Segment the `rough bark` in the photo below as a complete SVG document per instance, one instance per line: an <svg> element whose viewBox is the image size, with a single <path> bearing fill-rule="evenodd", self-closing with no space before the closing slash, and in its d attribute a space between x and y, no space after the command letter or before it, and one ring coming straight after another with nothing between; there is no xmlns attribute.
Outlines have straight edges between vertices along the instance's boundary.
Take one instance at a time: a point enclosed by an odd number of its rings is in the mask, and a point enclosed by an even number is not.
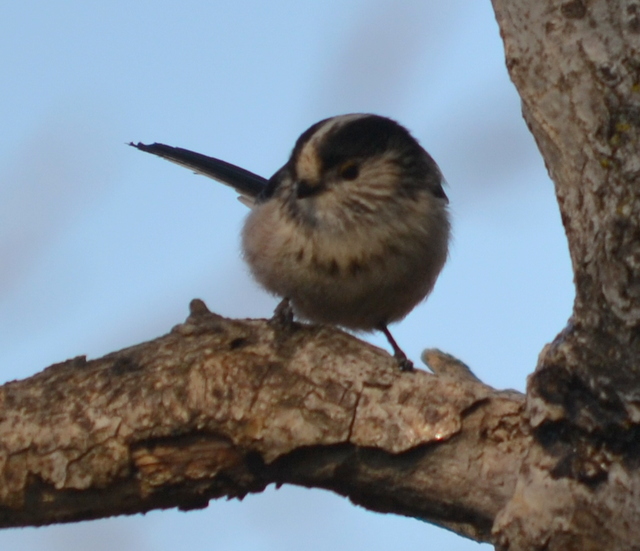
<svg viewBox="0 0 640 551"><path fill-rule="evenodd" d="M418 371L403 374L389 355L336 329L300 325L284 331L264 321L231 321L209 312L201 301L193 301L190 318L163 337L89 362L81 357L53 366L26 380L8 383L0 389L0 526L41 525L177 506L184 509L205 507L209 499L223 496L236 497L263 490L268 483L290 483L331 489L368 508L426 519L478 540L489 541L494 518L513 493L518 466L529 440L522 422L523 395L513 392L498 392L478 382L453 359L433 351L428 356L442 375Z"/></svg>
<svg viewBox="0 0 640 551"><path fill-rule="evenodd" d="M492 0L505 45L508 70L522 98L524 116L538 144L554 183L573 265L576 294L573 313L566 328L542 352L535 373L529 380L526 410L534 441L521 469L513 499L501 513L494 529L500 549L640 549L640 474L638 470L640 446L640 332L640 195L638 135L640 120L640 3L622 0Z"/></svg>

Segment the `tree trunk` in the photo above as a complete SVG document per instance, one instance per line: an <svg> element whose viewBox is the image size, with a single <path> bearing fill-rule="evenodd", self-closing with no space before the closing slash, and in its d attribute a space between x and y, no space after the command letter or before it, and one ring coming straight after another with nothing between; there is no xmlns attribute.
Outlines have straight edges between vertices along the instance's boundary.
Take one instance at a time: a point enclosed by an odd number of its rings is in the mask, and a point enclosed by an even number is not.
<svg viewBox="0 0 640 551"><path fill-rule="evenodd" d="M640 3L616 0L574 1L493 0L504 41L509 72L521 96L524 115L542 153L555 187L572 259L576 292L573 314L566 328L544 349L528 386L526 412L534 440L520 471L515 494L496 521L495 532L500 549L640 549L640 477L637 469L640 449L639 323L640 319L640 165L638 135L640 124Z"/></svg>

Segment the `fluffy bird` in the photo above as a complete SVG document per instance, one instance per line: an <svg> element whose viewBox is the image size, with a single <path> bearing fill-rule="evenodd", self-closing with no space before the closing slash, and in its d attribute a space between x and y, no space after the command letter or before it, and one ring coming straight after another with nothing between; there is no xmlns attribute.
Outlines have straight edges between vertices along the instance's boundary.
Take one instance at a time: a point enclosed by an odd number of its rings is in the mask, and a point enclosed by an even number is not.
<svg viewBox="0 0 640 551"><path fill-rule="evenodd" d="M443 189L443 178L438 166L407 129L391 119L371 114L350 114L325 119L313 125L299 137L286 164L268 180L227 162L190 151L161 144L129 144L143 151L157 155L233 187L241 196L241 201L251 207L242 232L242 246L245 258L255 279L268 291L284 299L276 311L283 314L290 303L296 315L314 322L335 325L358 331L380 330L386 335L401 369L410 370L414 367L388 331L388 324L400 320L429 295L447 258L450 229L447 197Z"/></svg>

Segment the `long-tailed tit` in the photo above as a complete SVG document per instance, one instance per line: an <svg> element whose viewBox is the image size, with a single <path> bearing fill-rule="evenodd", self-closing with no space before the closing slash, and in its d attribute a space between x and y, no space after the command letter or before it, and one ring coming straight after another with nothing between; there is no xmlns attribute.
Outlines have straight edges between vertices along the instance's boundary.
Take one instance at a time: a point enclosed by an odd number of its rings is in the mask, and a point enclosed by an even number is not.
<svg viewBox="0 0 640 551"><path fill-rule="evenodd" d="M244 256L256 280L268 291L290 301L296 315L314 322L332 324L355 330L380 330L385 334L402 369L412 370L412 364L390 334L388 324L402 319L430 293L447 258L450 226L442 175L436 163L403 126L390 119L370 114L349 114L326 119L314 124L300 136L287 163L268 180L234 165L187 150L160 144L131 144L143 151L155 154L231 186L241 194L241 200L252 209L246 220L242 235Z"/></svg>

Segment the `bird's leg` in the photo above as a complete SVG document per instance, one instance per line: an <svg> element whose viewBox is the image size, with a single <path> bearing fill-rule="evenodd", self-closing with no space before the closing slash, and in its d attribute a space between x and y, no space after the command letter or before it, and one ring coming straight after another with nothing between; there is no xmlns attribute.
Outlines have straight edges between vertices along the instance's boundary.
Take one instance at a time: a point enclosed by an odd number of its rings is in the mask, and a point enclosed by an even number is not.
<svg viewBox="0 0 640 551"><path fill-rule="evenodd" d="M381 324L378 328L385 336L393 349L394 353L394 357L398 363L399 366L402 371L413 371L414 367L412 361L408 359L406 355L398 345L385 324Z"/></svg>
<svg viewBox="0 0 640 551"><path fill-rule="evenodd" d="M277 306L272 317L269 321L269 324L280 329L290 329L293 325L293 316L294 318L293 310L291 306L289 298L284 298Z"/></svg>

